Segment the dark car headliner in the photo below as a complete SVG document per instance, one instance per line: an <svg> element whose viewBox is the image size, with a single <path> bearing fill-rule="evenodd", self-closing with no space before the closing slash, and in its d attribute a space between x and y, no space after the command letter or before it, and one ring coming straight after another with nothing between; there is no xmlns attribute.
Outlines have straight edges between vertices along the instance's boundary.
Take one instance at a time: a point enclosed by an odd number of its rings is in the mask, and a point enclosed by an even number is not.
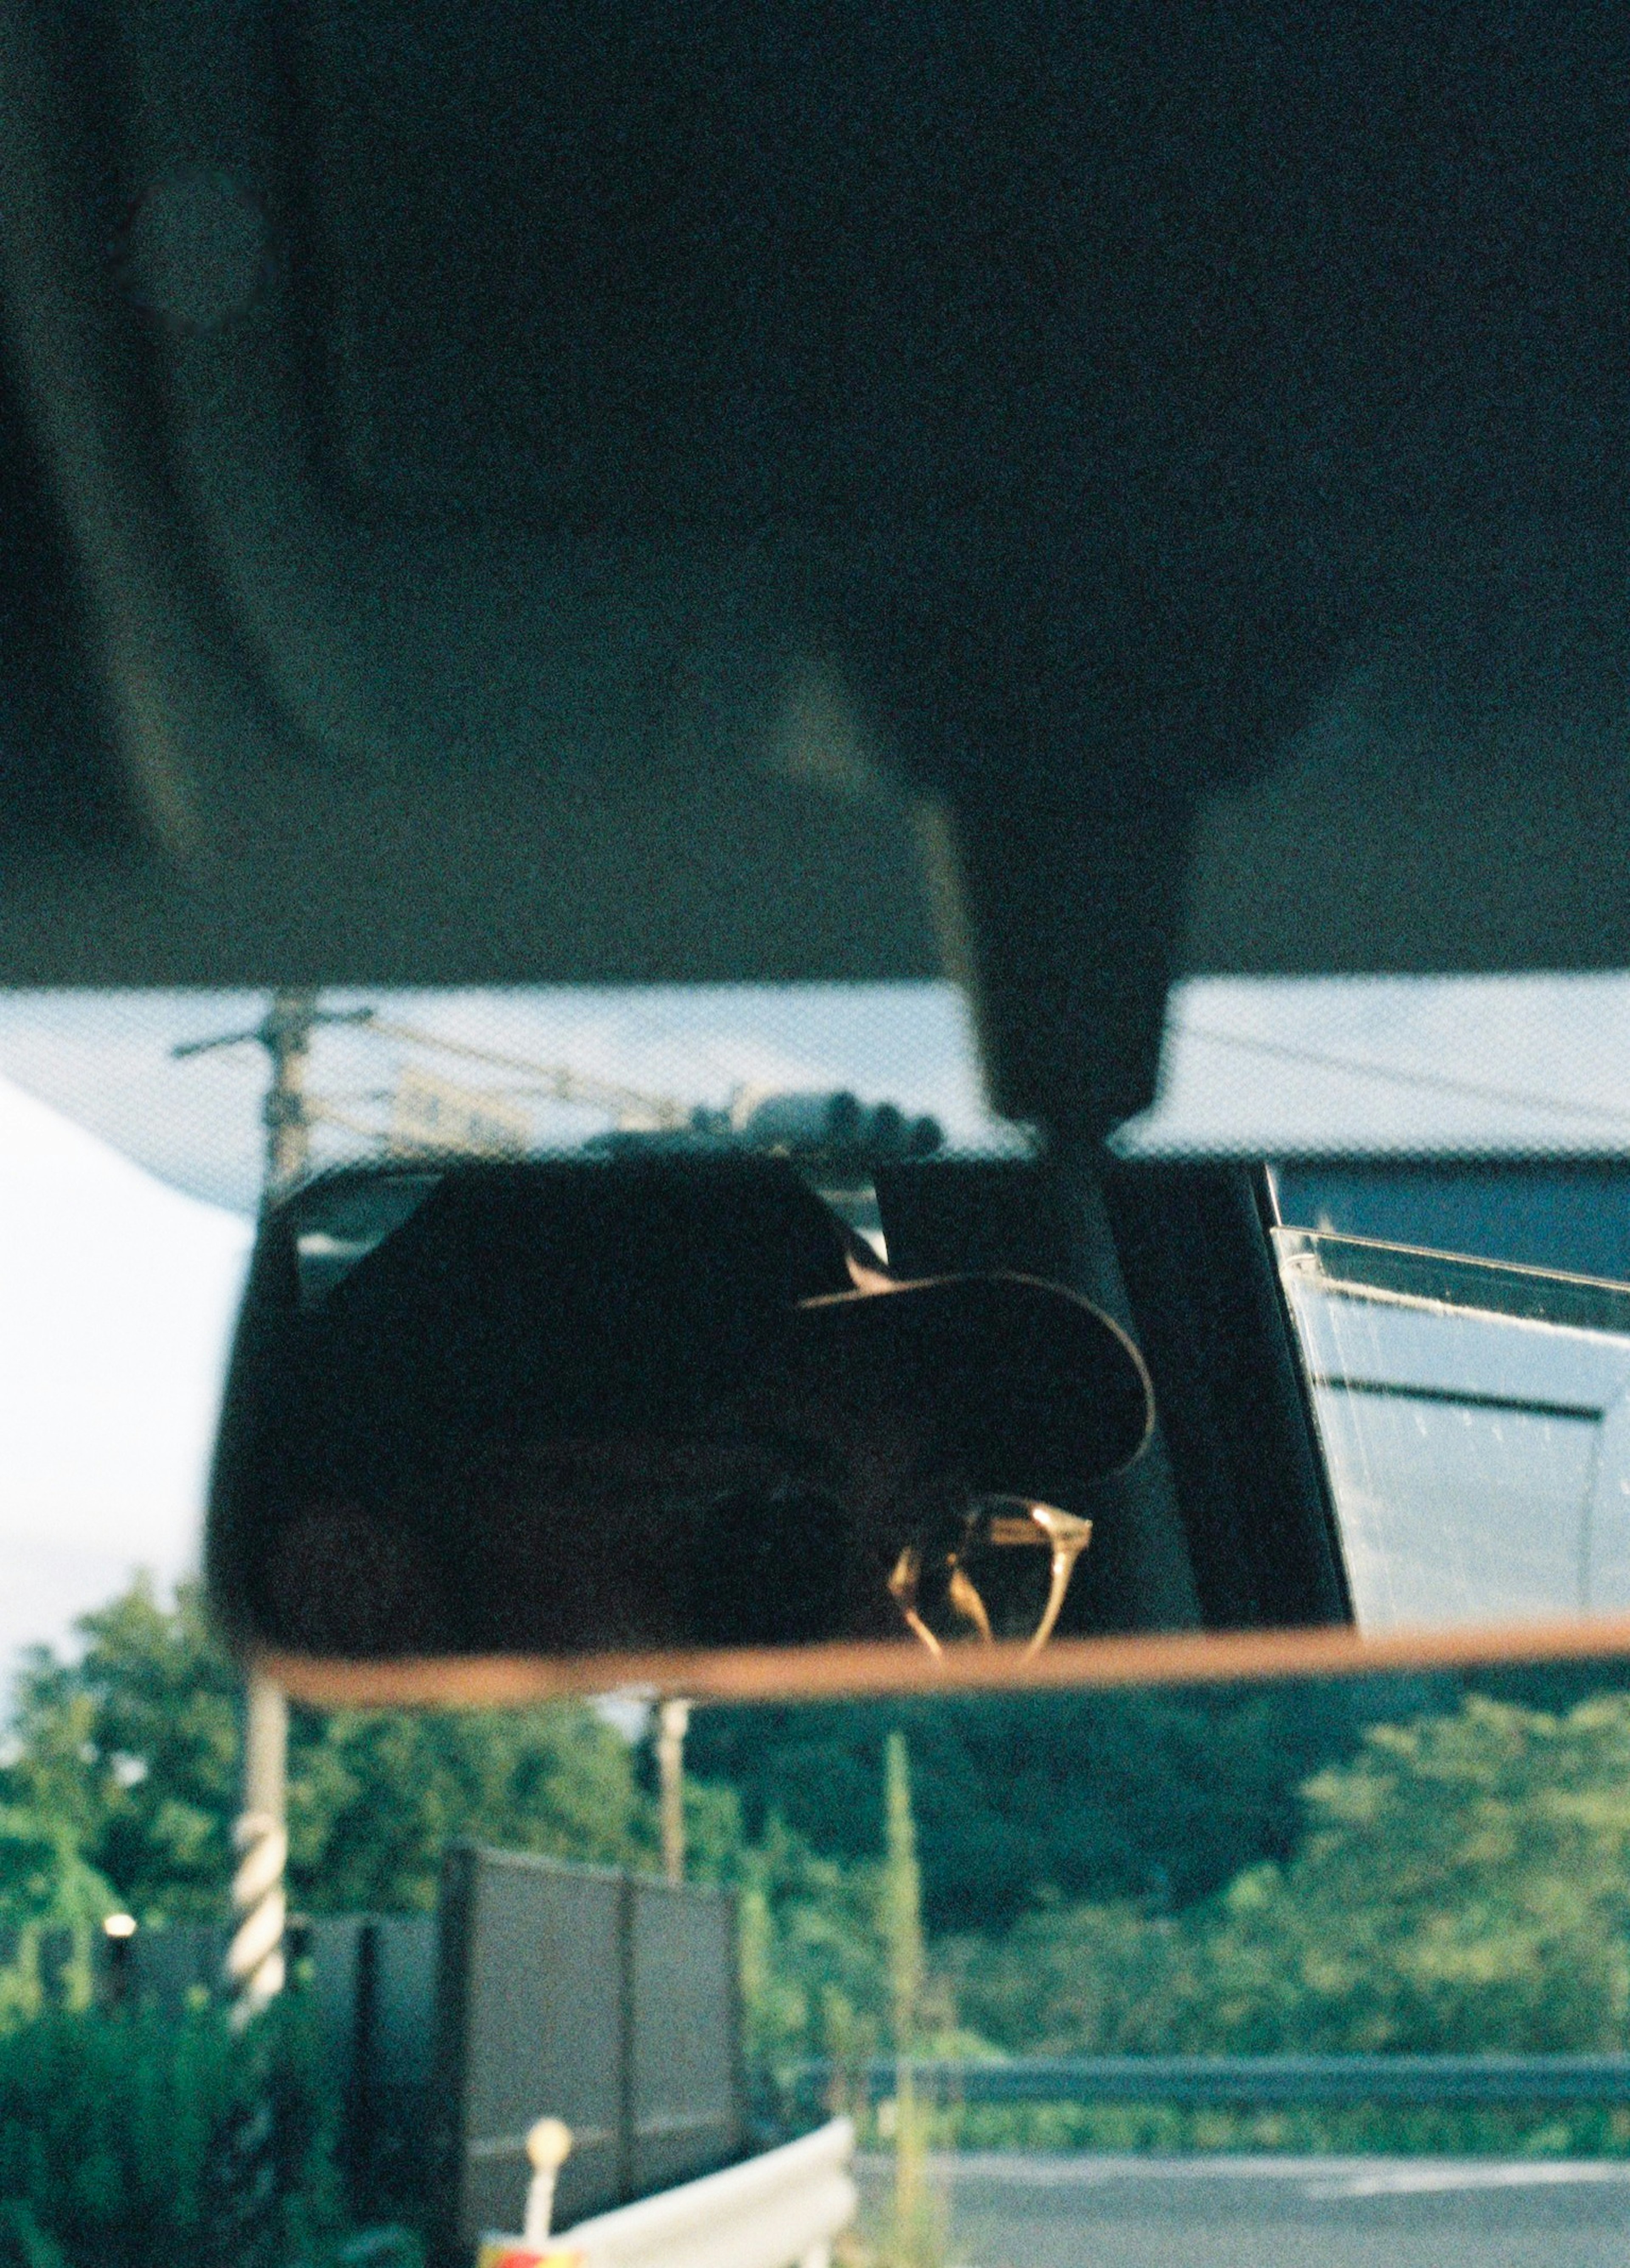
<svg viewBox="0 0 1630 2268"><path fill-rule="evenodd" d="M970 976L1000 1106L1090 1136L1148 1100L1165 989L1173 973L1617 967L1630 961L1630 799L1625 796L1624 199L1612 11L1573 6L1016 5L1010 0L520 10L495 0L255 0L179 9L108 0L70 11L11 10L0 30L0 284L5 323L0 584L0 979L13 984L529 982Z"/></svg>

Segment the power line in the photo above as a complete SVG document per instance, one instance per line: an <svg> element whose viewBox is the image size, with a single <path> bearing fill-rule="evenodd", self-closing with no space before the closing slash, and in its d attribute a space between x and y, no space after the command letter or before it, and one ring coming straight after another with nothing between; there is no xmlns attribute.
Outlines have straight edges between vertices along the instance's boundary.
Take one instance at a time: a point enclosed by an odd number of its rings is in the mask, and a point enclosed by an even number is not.
<svg viewBox="0 0 1630 2268"><path fill-rule="evenodd" d="M690 1108L671 1096L655 1095L634 1087L575 1071L567 1066L545 1064L471 1042L454 1040L421 1027L388 1020L366 1009L352 1012L348 1020L361 1023L379 1035L527 1076L547 1099L592 1105L618 1111L637 1111L654 1118L659 1128L667 1131L682 1129L690 1122Z"/></svg>
<svg viewBox="0 0 1630 2268"><path fill-rule="evenodd" d="M1454 1076L1338 1056L1290 1043L1228 1032L1185 1020L1174 1020L1175 1033L1181 1039L1194 1039L1256 1055L1320 1068L1406 1087L1540 1110L1630 1129L1630 1109L1589 1103L1466 1080Z"/></svg>

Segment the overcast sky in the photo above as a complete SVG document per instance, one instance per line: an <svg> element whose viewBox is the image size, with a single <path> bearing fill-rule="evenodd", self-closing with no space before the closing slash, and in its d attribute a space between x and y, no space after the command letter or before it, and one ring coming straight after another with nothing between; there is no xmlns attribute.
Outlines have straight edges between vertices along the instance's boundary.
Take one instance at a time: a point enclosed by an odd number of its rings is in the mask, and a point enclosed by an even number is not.
<svg viewBox="0 0 1630 2268"><path fill-rule="evenodd" d="M75 1616L106 1602L143 1565L166 1583L196 1565L202 1501L225 1353L251 1239L247 1220L172 1189L41 1102L0 1080L0 1663L11 1667L20 1646L63 1640Z"/></svg>

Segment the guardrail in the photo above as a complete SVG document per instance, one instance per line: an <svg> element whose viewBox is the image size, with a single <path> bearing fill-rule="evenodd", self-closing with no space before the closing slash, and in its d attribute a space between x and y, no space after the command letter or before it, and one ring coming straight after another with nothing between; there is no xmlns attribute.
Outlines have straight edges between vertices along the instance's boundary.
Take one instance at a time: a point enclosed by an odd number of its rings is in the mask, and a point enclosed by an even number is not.
<svg viewBox="0 0 1630 2268"><path fill-rule="evenodd" d="M1252 2057L1140 2056L1015 2058L1006 2061L926 2059L910 2065L916 2088L936 2102L977 2104L1154 2102L1204 2107L1365 2104L1441 2105L1630 2103L1630 2055L1445 2056L1393 2054L1287 2055ZM793 2097L804 2102L825 2098L835 2077L831 2066L810 2063L791 2075ZM858 2075L867 2100L875 2103L897 2091L896 2066L887 2058L869 2063Z"/></svg>
<svg viewBox="0 0 1630 2268"><path fill-rule="evenodd" d="M853 2220L857 2194L849 2169L855 2138L851 2122L838 2117L793 2143L576 2225L549 2241L563 2258L584 2268L828 2268L830 2242Z"/></svg>

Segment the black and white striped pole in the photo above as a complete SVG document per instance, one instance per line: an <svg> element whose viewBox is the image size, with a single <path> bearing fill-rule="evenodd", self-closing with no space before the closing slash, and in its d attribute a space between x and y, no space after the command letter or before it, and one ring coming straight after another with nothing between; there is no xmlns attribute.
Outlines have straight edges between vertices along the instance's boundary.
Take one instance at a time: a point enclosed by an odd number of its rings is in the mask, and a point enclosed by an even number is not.
<svg viewBox="0 0 1630 2268"><path fill-rule="evenodd" d="M247 1675L243 1705L242 1807L233 1830L232 1933L225 1961L233 2024L242 2028L277 1996L285 1982L287 1705L282 1690L258 1668ZM306 1082L313 1029L324 1019L313 991L285 989L274 992L265 1020L255 1028L176 1048L177 1057L253 1041L267 1049L271 1074L263 1110L266 1136L265 1201L273 1202L299 1182L309 1160L311 1114Z"/></svg>
<svg viewBox="0 0 1630 2268"><path fill-rule="evenodd" d="M225 1964L233 2023L243 2027L280 1992L286 1978L284 1944L285 1919L287 1710L284 1692L260 1670L251 1670L245 1684L242 1808L235 1823L233 1839L237 1861L232 1888L233 1929Z"/></svg>

